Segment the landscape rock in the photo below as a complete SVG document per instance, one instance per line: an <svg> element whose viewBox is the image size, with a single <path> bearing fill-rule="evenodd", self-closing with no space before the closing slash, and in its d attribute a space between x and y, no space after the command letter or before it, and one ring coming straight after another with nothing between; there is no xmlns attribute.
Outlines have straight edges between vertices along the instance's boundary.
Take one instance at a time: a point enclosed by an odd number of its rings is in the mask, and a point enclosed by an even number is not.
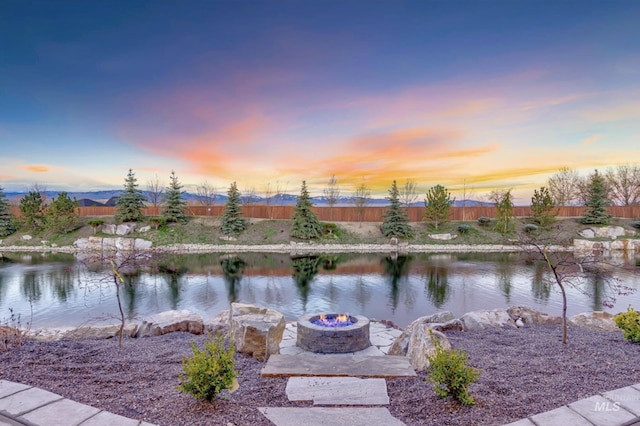
<svg viewBox="0 0 640 426"><path fill-rule="evenodd" d="M507 312L511 318L515 321L521 320L526 325L559 325L562 321L561 317L547 314L525 306L512 306L507 308Z"/></svg>
<svg viewBox="0 0 640 426"><path fill-rule="evenodd" d="M437 240L450 240L458 237L456 236L458 235L453 235L449 233L445 233L441 234L430 234L428 235L430 239L431 238Z"/></svg>
<svg viewBox="0 0 640 426"><path fill-rule="evenodd" d="M436 349L435 344L432 338L439 341L444 349L451 349L451 344L443 333L434 330L427 324L421 324L416 327L410 337L406 355L409 359L411 366L417 371L426 370L430 364L427 358L427 355L433 355Z"/></svg>
<svg viewBox="0 0 640 426"><path fill-rule="evenodd" d="M283 314L274 310L247 304L232 303L231 310L231 333L233 334L235 346L238 352L248 354L261 361L267 360L271 354L278 354L286 324L285 318Z"/></svg>
<svg viewBox="0 0 640 426"><path fill-rule="evenodd" d="M102 232L106 234L115 235L116 233L116 229L117 229L115 224L104 224L102 228Z"/></svg>
<svg viewBox="0 0 640 426"><path fill-rule="evenodd" d="M26 241L28 241L32 239L32 236L27 234L26 234L21 237L21 240Z"/></svg>
<svg viewBox="0 0 640 426"><path fill-rule="evenodd" d="M136 227L136 225L131 223L122 223L124 224L119 224L116 228L116 234L121 236L128 235L134 232Z"/></svg>
<svg viewBox="0 0 640 426"><path fill-rule="evenodd" d="M583 238L595 238L595 231L592 229L588 228L578 232L579 235Z"/></svg>
<svg viewBox="0 0 640 426"><path fill-rule="evenodd" d="M63 339L98 339L113 338L119 336L120 326L121 325L115 324L114 325L83 327L70 330L63 334ZM123 331L123 336L135 337L138 327L138 325L134 323L125 324Z"/></svg>
<svg viewBox="0 0 640 426"><path fill-rule="evenodd" d="M601 311L595 311L593 312L580 313L572 317L568 321L569 325L577 326L589 329L595 331L620 331L613 320L613 314Z"/></svg>
<svg viewBox="0 0 640 426"><path fill-rule="evenodd" d="M202 334L204 331L204 324L201 316L186 310L173 310L163 312L159 314L153 315L144 320L138 329L135 337L139 337L158 336L178 331L187 332L194 334Z"/></svg>
<svg viewBox="0 0 640 426"><path fill-rule="evenodd" d="M91 237L78 239L74 242L74 246L81 250L98 252L107 251L142 251L149 250L152 246L152 242L150 241L138 238L109 238L95 237Z"/></svg>
<svg viewBox="0 0 640 426"><path fill-rule="evenodd" d="M220 331L228 330L230 326L230 310L223 310L206 323L205 324L205 329L210 333L214 334Z"/></svg>
<svg viewBox="0 0 640 426"><path fill-rule="evenodd" d="M443 323L430 323L429 326L433 329L441 332L454 331L464 331L464 326L462 322L458 319L454 319Z"/></svg>
<svg viewBox="0 0 640 426"><path fill-rule="evenodd" d="M495 327L516 327L515 322L507 312L506 310L495 309L497 310L491 310L473 311L465 314L460 319L463 324L466 331L480 330Z"/></svg>
<svg viewBox="0 0 640 426"><path fill-rule="evenodd" d="M426 324L429 327L435 329L450 321L455 321L455 317L453 313L449 311L444 311L432 315L420 317L409 324L398 338L397 337L391 346L388 353L390 355L407 355L410 340L412 335L418 327Z"/></svg>

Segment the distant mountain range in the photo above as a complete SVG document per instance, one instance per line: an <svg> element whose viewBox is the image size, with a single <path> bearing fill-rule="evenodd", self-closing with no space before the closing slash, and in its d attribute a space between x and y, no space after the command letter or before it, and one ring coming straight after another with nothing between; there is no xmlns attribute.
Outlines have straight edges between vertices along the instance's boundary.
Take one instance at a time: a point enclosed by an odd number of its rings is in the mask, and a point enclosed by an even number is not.
<svg viewBox="0 0 640 426"><path fill-rule="evenodd" d="M122 194L123 190L101 190L102 191L67 192L69 197L78 201L79 206L114 206L117 198ZM281 194L270 197L270 205L295 205L297 201L298 196L289 194ZM453 205L457 207L492 206L494 203L475 200L456 200ZM388 200L384 198L376 198L372 197L367 199L367 206L383 206L388 205ZM354 203L354 197L339 197L336 206L352 206ZM265 198L258 195L253 195L250 200L243 196L243 202L250 202L253 204L265 204ZM186 201L197 203L201 201L202 197L188 192L182 196ZM310 197L315 206L326 206L327 202L326 198L322 196ZM214 204L218 205L222 205L226 203L228 198L225 194L216 194ZM4 192L9 200L20 198L26 194L23 192ZM56 198L61 191L45 191L44 194L49 198ZM424 207L424 200L413 202L411 206ZM141 191L149 198L148 191Z"/></svg>

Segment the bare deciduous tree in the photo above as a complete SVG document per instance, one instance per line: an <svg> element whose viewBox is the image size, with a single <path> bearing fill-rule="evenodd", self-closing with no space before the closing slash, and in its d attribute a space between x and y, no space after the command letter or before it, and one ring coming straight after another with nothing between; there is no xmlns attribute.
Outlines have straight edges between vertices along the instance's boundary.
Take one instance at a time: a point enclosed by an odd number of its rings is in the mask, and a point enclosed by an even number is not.
<svg viewBox="0 0 640 426"><path fill-rule="evenodd" d="M361 223L363 219L364 212L369 201L369 198L371 194L370 190L366 183L367 182L361 182L355 189L352 201L356 209L358 214L358 219Z"/></svg>
<svg viewBox="0 0 640 426"><path fill-rule="evenodd" d="M413 203L418 200L417 185L413 179L406 179L404 184L399 190L400 200L403 206L407 208Z"/></svg>
<svg viewBox="0 0 640 426"><path fill-rule="evenodd" d="M338 185L338 181L335 175L332 175L328 182L326 187L323 190L323 194L327 203L329 207L330 216L330 220L333 220L332 214L333 208L337 203L340 195L340 189Z"/></svg>
<svg viewBox="0 0 640 426"><path fill-rule="evenodd" d="M271 182L267 182L264 188L264 197L268 215L270 219L273 219L273 210L271 206L272 206L273 189L271 185Z"/></svg>
<svg viewBox="0 0 640 426"><path fill-rule="evenodd" d="M257 196L256 190L254 186L250 186L244 189L241 197L241 201L244 206L250 207L256 204Z"/></svg>
<svg viewBox="0 0 640 426"><path fill-rule="evenodd" d="M583 180L575 170L567 167L563 167L548 179L546 187L548 187L555 205L560 207L575 204L576 202L580 202L580 185Z"/></svg>
<svg viewBox="0 0 640 426"><path fill-rule="evenodd" d="M618 205L628 206L640 204L640 165L620 165L615 168L608 170L605 175L609 191L610 201Z"/></svg>
<svg viewBox="0 0 640 426"><path fill-rule="evenodd" d="M157 173L155 177L147 182L147 197L149 201L153 207L158 207L162 202L164 196L164 192L165 184L159 180Z"/></svg>
<svg viewBox="0 0 640 426"><path fill-rule="evenodd" d="M215 204L216 196L216 186L212 184L205 180L196 185L196 191L198 199L198 202L202 205L207 207L209 212L211 207Z"/></svg>
<svg viewBox="0 0 640 426"><path fill-rule="evenodd" d="M630 294L634 289L625 285L610 272L613 270L622 268L602 255L591 252L575 252L560 244L560 238L556 235L552 237L542 238L528 234L521 237L520 241L529 254L534 255L546 265L551 273L553 282L558 286L562 296L562 343L566 344L568 340L568 330L567 310L568 300L567 289L571 287L585 294L587 292L581 287L585 280L594 277L606 284L609 288L609 293L601 303L606 306L612 307L617 296ZM628 272L638 273L629 268Z"/></svg>

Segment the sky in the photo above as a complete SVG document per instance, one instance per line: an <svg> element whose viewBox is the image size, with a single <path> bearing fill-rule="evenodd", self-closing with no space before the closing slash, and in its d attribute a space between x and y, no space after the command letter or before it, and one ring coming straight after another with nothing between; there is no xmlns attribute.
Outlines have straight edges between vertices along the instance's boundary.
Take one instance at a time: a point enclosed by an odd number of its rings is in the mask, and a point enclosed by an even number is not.
<svg viewBox="0 0 640 426"><path fill-rule="evenodd" d="M223 193L234 180L240 190L262 194L269 185L296 194L304 179L313 194L320 194L333 174L344 196L363 183L376 195L384 197L393 180L415 182L421 194L441 183L457 197L481 198L492 189L510 189L521 203L563 166L585 173L640 162L640 1L543 0L310 0L66 1L1 0L0 11L0 185L7 191L27 191L36 185L52 190L78 191L122 188L129 168L133 170L142 190L153 179L167 185L172 170L188 192L205 181Z"/></svg>

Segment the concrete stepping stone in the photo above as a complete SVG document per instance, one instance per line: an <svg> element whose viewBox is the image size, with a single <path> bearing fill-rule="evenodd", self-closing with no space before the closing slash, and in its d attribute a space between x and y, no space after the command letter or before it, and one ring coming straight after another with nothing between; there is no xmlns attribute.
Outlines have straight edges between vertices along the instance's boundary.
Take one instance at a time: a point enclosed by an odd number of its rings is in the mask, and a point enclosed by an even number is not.
<svg viewBox="0 0 640 426"><path fill-rule="evenodd" d="M609 400L619 405L636 416L640 416L640 390L639 390L632 386L627 387L603 393L602 395Z"/></svg>
<svg viewBox="0 0 640 426"><path fill-rule="evenodd" d="M291 408L269 407L261 407L257 409L273 423L277 426L326 426L331 424L355 426L402 426L406 424L391 416L390 412L385 408L376 407L372 408L355 408L339 407L335 408L327 407Z"/></svg>
<svg viewBox="0 0 640 426"><path fill-rule="evenodd" d="M631 413L620 406L616 406L613 402L599 395L589 397L569 404L567 406L589 420L594 424L600 426L614 426L621 425L636 419L636 416Z"/></svg>
<svg viewBox="0 0 640 426"><path fill-rule="evenodd" d="M389 399L385 379L377 378L362 379L351 377L292 377L287 381L286 392L289 401L313 401L313 405L389 405Z"/></svg>
<svg viewBox="0 0 640 426"><path fill-rule="evenodd" d="M324 354L306 353L298 355L291 355L275 354L270 357L260 373L262 377L320 376L327 376L331 377L340 376L388 378L401 377L413 377L417 375L405 356L369 356L345 354Z"/></svg>

